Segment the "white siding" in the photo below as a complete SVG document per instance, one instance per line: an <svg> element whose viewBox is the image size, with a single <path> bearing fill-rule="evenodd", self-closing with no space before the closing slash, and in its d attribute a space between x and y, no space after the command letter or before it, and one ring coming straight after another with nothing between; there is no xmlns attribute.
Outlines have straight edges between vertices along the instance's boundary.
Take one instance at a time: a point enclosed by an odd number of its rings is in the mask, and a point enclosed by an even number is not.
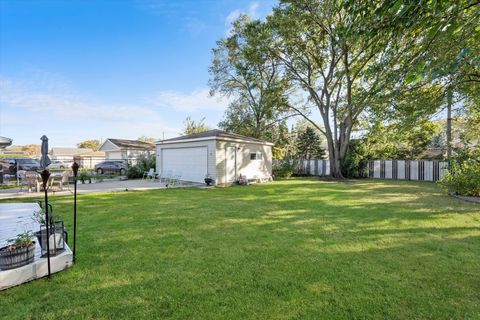
<svg viewBox="0 0 480 320"><path fill-rule="evenodd" d="M228 184L226 171L227 167L226 159L227 147L233 147L237 148L236 157L236 170L237 176L242 175L246 176L249 179L270 179L272 172L272 147L267 145L261 144L247 143L237 142L217 141L216 145L217 151L216 161L217 175L216 184ZM250 160L250 154L260 152L262 155L262 159L256 160Z"/></svg>
<svg viewBox="0 0 480 320"><path fill-rule="evenodd" d="M99 151L108 151L119 150L119 148L114 144L108 140L106 140L101 146L99 149Z"/></svg>
<svg viewBox="0 0 480 320"><path fill-rule="evenodd" d="M107 151L106 153L105 151L106 159L109 160L119 160L124 159L123 154L121 151Z"/></svg>

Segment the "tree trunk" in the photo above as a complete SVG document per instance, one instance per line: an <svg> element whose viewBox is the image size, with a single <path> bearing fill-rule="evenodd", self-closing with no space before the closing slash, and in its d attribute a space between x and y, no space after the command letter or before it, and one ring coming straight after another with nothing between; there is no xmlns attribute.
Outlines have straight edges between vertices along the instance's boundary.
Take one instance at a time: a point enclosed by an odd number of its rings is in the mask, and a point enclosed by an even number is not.
<svg viewBox="0 0 480 320"><path fill-rule="evenodd" d="M344 179L344 177L341 170L343 161L345 155L342 151L342 146L339 140L335 141L332 137L327 134L327 141L329 153L330 175L334 178L340 179Z"/></svg>
<svg viewBox="0 0 480 320"><path fill-rule="evenodd" d="M447 142L447 160L451 161L452 151L452 100L452 93L451 89L448 89L447 96L447 126L446 130L447 130L446 134Z"/></svg>

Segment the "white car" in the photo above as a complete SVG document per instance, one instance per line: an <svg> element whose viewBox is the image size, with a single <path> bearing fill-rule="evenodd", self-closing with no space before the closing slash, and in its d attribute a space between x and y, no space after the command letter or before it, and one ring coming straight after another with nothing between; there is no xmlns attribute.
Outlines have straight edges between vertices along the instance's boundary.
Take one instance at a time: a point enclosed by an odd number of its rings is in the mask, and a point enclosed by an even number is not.
<svg viewBox="0 0 480 320"><path fill-rule="evenodd" d="M64 169L71 168L72 164L72 163L64 161L58 160L52 160L50 166L49 164L48 169L53 170Z"/></svg>

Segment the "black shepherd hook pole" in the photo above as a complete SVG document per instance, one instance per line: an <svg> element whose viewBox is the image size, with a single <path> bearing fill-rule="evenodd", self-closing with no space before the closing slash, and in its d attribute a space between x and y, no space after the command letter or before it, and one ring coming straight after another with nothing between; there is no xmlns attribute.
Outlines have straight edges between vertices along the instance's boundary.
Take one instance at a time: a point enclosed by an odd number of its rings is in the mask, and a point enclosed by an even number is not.
<svg viewBox="0 0 480 320"><path fill-rule="evenodd" d="M77 199L77 177L79 166L77 162L73 162L72 169L74 177L74 230L73 249L73 262L75 262L76 254L76 235L77 231L76 230L77 222L76 218L77 214L76 215Z"/></svg>
<svg viewBox="0 0 480 320"><path fill-rule="evenodd" d="M45 194L45 213L46 235L47 254L48 270L48 275L49 281L51 278L51 273L50 252L50 223L49 212L48 207L49 209L48 198L48 193L47 186L50 175L49 171L45 169L41 173L42 181Z"/></svg>

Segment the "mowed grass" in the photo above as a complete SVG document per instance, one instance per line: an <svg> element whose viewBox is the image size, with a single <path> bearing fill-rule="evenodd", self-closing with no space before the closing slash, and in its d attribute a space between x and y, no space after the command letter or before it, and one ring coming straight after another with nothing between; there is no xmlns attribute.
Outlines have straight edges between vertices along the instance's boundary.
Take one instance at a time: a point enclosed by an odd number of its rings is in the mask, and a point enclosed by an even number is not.
<svg viewBox="0 0 480 320"><path fill-rule="evenodd" d="M78 213L77 263L71 268L54 276L50 283L43 279L0 292L0 319L320 319L480 319L480 205L463 202L448 196L434 184L426 183L374 181L369 180L339 183L319 181L315 179L298 179L254 186L210 189L175 189L138 192L129 192L79 196ZM54 209L63 216L70 227L72 222L72 197L51 197Z"/></svg>

